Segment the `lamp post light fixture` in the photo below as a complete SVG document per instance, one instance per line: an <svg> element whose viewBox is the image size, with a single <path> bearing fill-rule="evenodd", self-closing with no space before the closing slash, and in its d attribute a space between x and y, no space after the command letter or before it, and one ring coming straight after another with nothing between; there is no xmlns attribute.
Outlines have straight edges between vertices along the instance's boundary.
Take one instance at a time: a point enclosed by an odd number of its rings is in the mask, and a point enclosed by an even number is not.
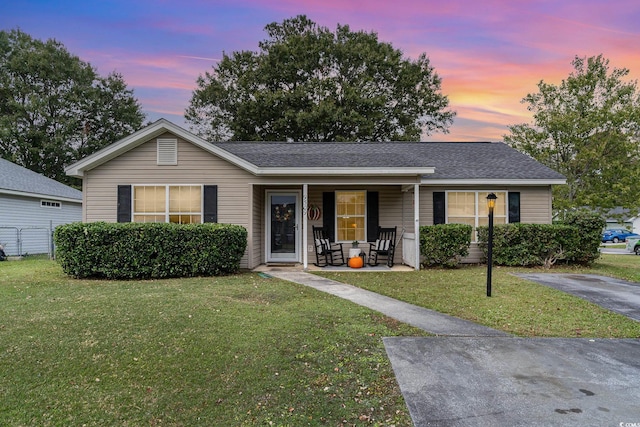
<svg viewBox="0 0 640 427"><path fill-rule="evenodd" d="M492 267L492 260L493 238L493 227L494 211L495 203L497 196L493 193L489 193L487 196L488 220L488 233L487 268L487 297L491 297Z"/></svg>

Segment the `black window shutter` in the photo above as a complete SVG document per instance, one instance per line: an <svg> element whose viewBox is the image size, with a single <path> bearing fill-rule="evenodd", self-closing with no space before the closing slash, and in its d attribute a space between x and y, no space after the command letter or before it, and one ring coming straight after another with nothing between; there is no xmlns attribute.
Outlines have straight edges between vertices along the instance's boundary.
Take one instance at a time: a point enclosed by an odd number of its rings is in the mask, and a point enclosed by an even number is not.
<svg viewBox="0 0 640 427"><path fill-rule="evenodd" d="M326 233L326 237L333 241L335 240L335 233L334 229L335 221L335 192L323 192L323 227Z"/></svg>
<svg viewBox="0 0 640 427"><path fill-rule="evenodd" d="M122 223L131 222L131 210L132 196L131 198L132 189L131 185L118 185L117 190L117 222Z"/></svg>
<svg viewBox="0 0 640 427"><path fill-rule="evenodd" d="M439 224L446 224L445 198L445 192L433 192L433 221L434 225Z"/></svg>
<svg viewBox="0 0 640 427"><path fill-rule="evenodd" d="M218 223L217 208L217 185L204 185L204 192L203 196L204 200L204 210L203 221L206 223Z"/></svg>
<svg viewBox="0 0 640 427"><path fill-rule="evenodd" d="M508 222L511 223L520 223L520 192L508 192L508 213L509 217Z"/></svg>
<svg viewBox="0 0 640 427"><path fill-rule="evenodd" d="M374 242L377 236L379 224L379 193L374 191L367 191L367 233L366 238L368 242Z"/></svg>

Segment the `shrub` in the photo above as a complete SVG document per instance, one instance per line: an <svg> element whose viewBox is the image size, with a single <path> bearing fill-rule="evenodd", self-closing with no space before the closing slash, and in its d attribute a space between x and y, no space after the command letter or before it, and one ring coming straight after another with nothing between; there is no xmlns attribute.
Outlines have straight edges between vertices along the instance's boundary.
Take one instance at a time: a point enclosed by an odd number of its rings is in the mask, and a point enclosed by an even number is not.
<svg viewBox="0 0 640 427"><path fill-rule="evenodd" d="M54 239L56 246L56 258L61 265L65 273L79 278L94 277L116 279L185 277L219 275L229 274L238 271L241 258L245 251L247 243L247 231L241 226L225 224L163 224L115 223L95 222L97 223L73 223L57 227L54 234Z"/></svg>
<svg viewBox="0 0 640 427"><path fill-rule="evenodd" d="M560 260L568 264L575 264L588 265L600 256L599 249L602 229L605 225L605 220L598 214L584 210L567 213L563 222L554 222L554 224L527 224L519 223L494 225L493 250L493 260L496 265L517 266L544 266L548 268L555 263ZM488 226L478 227L478 243L486 258L488 237Z"/></svg>
<svg viewBox="0 0 640 427"><path fill-rule="evenodd" d="M472 226L465 224L440 224L429 226L420 226L420 249L423 266L442 266L451 268L458 266L462 258L468 255L471 240Z"/></svg>
<svg viewBox="0 0 640 427"><path fill-rule="evenodd" d="M496 265L515 266L542 266L549 267L559 260L566 258L569 247L574 244L573 239L575 232L574 228L566 225L538 224L532 224L515 223L494 225L493 246L493 261ZM485 257L487 256L488 226L480 226L478 230L478 244Z"/></svg>
<svg viewBox="0 0 640 427"><path fill-rule="evenodd" d="M600 257L599 247L601 243L602 230L606 227L606 221L600 214L584 209L568 212L565 216L564 223L569 226L573 227L576 231L576 243L568 248L567 261L573 263L584 265L590 264Z"/></svg>

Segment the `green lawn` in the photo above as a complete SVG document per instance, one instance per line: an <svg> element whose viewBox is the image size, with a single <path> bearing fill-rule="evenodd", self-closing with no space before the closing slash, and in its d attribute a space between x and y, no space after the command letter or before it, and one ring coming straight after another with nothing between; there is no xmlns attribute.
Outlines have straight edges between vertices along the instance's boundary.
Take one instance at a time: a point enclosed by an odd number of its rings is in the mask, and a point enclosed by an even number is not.
<svg viewBox="0 0 640 427"><path fill-rule="evenodd" d="M593 274L598 274L613 277L615 277L634 282L640 283L640 256L632 255L613 255L603 254L600 259L596 262L590 270L585 272ZM572 271L570 268L566 271Z"/></svg>
<svg viewBox="0 0 640 427"><path fill-rule="evenodd" d="M520 336L531 337L590 337L613 338L640 338L640 323L570 295L514 276L512 272L563 272L605 275L640 282L640 257L629 255L604 255L590 268L576 268L558 267L550 270L494 267L492 275L492 298L486 297L486 266L466 266L456 269L432 269L419 272L388 272L377 274L366 272L321 272L322 276L348 283L401 300L466 319Z"/></svg>
<svg viewBox="0 0 640 427"><path fill-rule="evenodd" d="M76 280L65 276L54 261L30 259L0 264L0 426L143 426L267 426L340 425L411 426L411 422L380 337L426 335L420 331L353 304L296 284L248 273L228 277L138 281ZM324 275L524 336L607 337L640 337L640 324L609 312L594 305L507 274L517 269L494 268L493 298L485 297L486 267L467 267L454 270L429 270L416 273L328 273ZM589 270L552 270L614 275L640 282L640 256L605 256Z"/></svg>
<svg viewBox="0 0 640 427"><path fill-rule="evenodd" d="M293 283L247 274L221 278L201 278L147 281L99 281L75 280L64 276L55 262L39 260L0 262L0 426L197 426L412 425L380 337L424 333L348 302Z"/></svg>

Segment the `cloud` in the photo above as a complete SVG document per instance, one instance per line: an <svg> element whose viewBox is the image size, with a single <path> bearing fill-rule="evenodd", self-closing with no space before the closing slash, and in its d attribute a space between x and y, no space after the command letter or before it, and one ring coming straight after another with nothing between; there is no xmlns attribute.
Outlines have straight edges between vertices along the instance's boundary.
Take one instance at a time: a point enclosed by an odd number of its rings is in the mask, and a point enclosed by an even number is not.
<svg viewBox="0 0 640 427"><path fill-rule="evenodd" d="M520 100L528 93L536 91L539 80L557 84L572 71L571 61L576 56L604 55L613 67L630 69L629 79L640 78L639 32L640 4L637 0L573 0L559 1L449 0L394 0L238 0L129 1L91 2L24 0L8 3L0 16L0 28L20 28L39 38L56 38L103 74L116 70L122 75L150 116L167 115L174 119L182 116L198 78L218 62L224 52L258 49L258 43L266 37L264 25L302 14L333 31L340 22L354 30L375 31L381 41L389 43L413 59L425 51L442 80L442 92L450 98L450 107L458 113L449 135L432 135L431 140L500 140L510 124L528 122L532 117Z"/></svg>
<svg viewBox="0 0 640 427"><path fill-rule="evenodd" d="M214 58L210 58L194 56L182 55L178 55L179 58L193 59L198 60L202 60L212 62L218 62L222 59Z"/></svg>

